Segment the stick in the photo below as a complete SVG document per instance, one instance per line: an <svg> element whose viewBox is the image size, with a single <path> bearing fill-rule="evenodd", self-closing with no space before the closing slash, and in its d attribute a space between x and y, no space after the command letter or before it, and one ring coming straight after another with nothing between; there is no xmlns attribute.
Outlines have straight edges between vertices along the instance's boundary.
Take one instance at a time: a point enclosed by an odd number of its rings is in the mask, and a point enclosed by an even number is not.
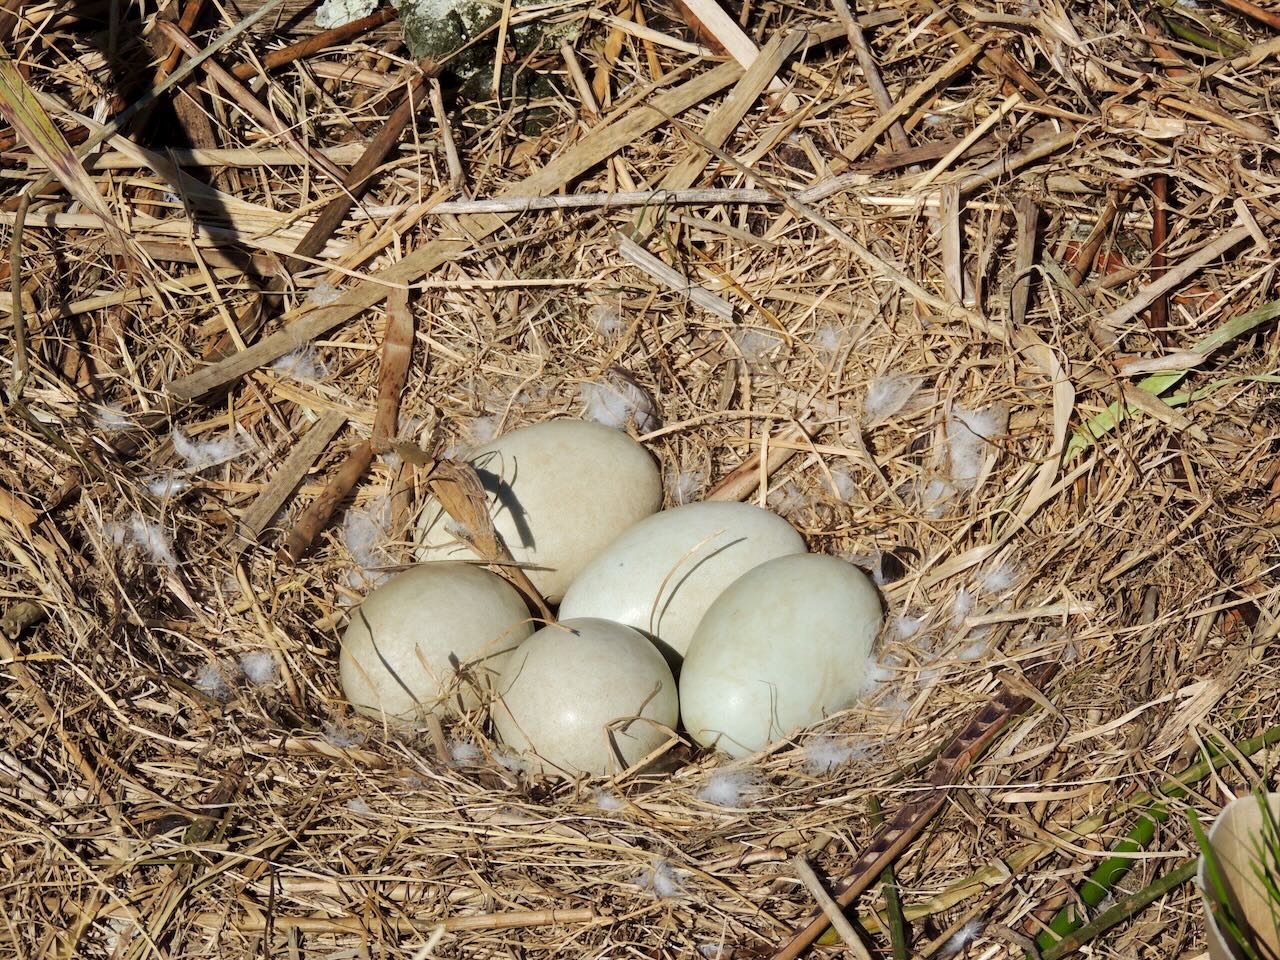
<svg viewBox="0 0 1280 960"><path fill-rule="evenodd" d="M846 31L850 44L870 90L878 111L882 117L892 112L893 102L883 80L876 61L860 25L852 14L847 0L832 0L833 6ZM910 145L905 131L900 120L894 119L888 130L891 144L895 150L907 150Z"/></svg>
<svg viewBox="0 0 1280 960"><path fill-rule="evenodd" d="M287 535L285 543L276 554L279 562L297 564L320 532L327 524L337 506L347 495L370 465L373 454L372 444L365 440L353 448L330 482L303 512Z"/></svg>
<svg viewBox="0 0 1280 960"><path fill-rule="evenodd" d="M694 304L726 321L732 322L734 311L732 305L707 289L689 280L682 274L621 233L615 233L613 239L620 256L625 260L671 290L687 299Z"/></svg>
<svg viewBox="0 0 1280 960"><path fill-rule="evenodd" d="M871 956L852 925L839 906L826 891L817 875L802 855L797 855L791 862L794 870L808 891L819 905L823 913L857 960L872 960Z"/></svg>
<svg viewBox="0 0 1280 960"><path fill-rule="evenodd" d="M424 73L415 78L407 91L363 153L345 176L340 177L344 190L326 205L319 216L298 244L294 252L297 258L316 257L344 220L354 204L367 191L372 175L397 143L403 131L416 111L419 96L428 80L425 68ZM310 265L302 261L296 261L303 268Z"/></svg>
<svg viewBox="0 0 1280 960"><path fill-rule="evenodd" d="M960 776L1006 725L1033 702L1031 698L1015 691L1007 682L992 700L979 710L966 726L937 758L929 777L932 788L924 796L901 807L889 823L881 829L859 858L853 872L834 899L840 906L847 907L872 885L883 871L924 829L945 803ZM772 960L794 960L820 936L826 926L825 915L820 912L798 929L790 940L773 954ZM1058 670L1058 663L1051 661L1039 666L1026 680L1037 689L1042 689Z"/></svg>
<svg viewBox="0 0 1280 960"><path fill-rule="evenodd" d="M394 6L389 4L368 16L314 35L284 48L271 51L262 58L262 66L268 71L304 58L335 44L343 43L371 31L396 19L397 12ZM237 65L231 72L237 79L246 80L258 73L256 64L243 63Z"/></svg>
<svg viewBox="0 0 1280 960"><path fill-rule="evenodd" d="M1238 225L1233 229L1191 255L1178 266L1169 270L1158 280L1148 285L1129 301L1101 319L1100 325L1104 327L1120 327L1145 309L1158 298L1178 286L1188 278L1238 244L1251 237L1251 231L1248 225Z"/></svg>
<svg viewBox="0 0 1280 960"><path fill-rule="evenodd" d="M242 516L238 525L238 532L250 542L255 542L325 450L332 439L346 422L346 415L341 413L328 413L312 426L300 441L296 443L285 461L276 472L267 487L254 501Z"/></svg>

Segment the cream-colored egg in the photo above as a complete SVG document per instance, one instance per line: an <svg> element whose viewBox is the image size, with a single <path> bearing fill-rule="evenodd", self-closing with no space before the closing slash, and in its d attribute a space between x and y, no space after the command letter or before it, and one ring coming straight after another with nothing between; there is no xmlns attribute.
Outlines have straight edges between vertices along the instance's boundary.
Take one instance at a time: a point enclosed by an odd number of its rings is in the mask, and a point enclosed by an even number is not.
<svg viewBox="0 0 1280 960"><path fill-rule="evenodd" d="M361 713L399 723L412 723L434 708L474 707L480 699L478 691L487 690L513 649L534 631L528 610L519 593L499 576L481 567L455 562L421 564L399 574L371 592L354 614L343 638L339 661L341 683L347 700Z"/></svg>
<svg viewBox="0 0 1280 960"><path fill-rule="evenodd" d="M874 643L883 618L880 597L869 579L853 565L830 556L809 554L778 558L756 567L735 581L717 598L698 626L683 665L680 683L681 712L685 728L698 743L741 757L851 704L870 684Z"/></svg>
<svg viewBox="0 0 1280 960"><path fill-rule="evenodd" d="M548 772L601 774L626 768L663 744L679 719L677 686L663 657L649 640L630 627L597 618L567 620L542 628L520 646L507 662L498 681L498 699L492 711L498 738Z"/></svg>
<svg viewBox="0 0 1280 960"><path fill-rule="evenodd" d="M655 512L661 504L661 479L651 454L625 433L599 424L567 419L548 422L512 431L468 455L488 493L493 524L516 561L524 566L531 580L550 603L558 602L573 579L606 546L633 524ZM418 556L421 560L475 558L474 552L450 533L449 519L437 503L429 503L420 517L417 530Z"/></svg>
<svg viewBox="0 0 1280 960"><path fill-rule="evenodd" d="M762 563L778 557L806 552L804 540L785 520L760 507L734 502L693 503L656 514L637 523L605 549L571 584L560 607L560 618L595 617L621 622L645 632L678 658L684 656L700 621L715 599L737 578Z"/></svg>

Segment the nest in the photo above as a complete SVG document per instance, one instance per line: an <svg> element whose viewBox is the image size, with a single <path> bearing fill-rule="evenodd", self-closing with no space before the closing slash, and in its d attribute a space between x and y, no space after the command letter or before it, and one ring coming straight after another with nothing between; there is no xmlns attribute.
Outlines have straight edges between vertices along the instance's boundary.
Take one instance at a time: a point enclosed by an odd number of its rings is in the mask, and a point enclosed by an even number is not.
<svg viewBox="0 0 1280 960"><path fill-rule="evenodd" d="M950 791L947 803L850 913L871 956L1015 956L1073 910L1095 956L1177 956L1202 948L1203 924L1192 887L1170 881L1196 852L1182 805L1210 816L1235 793L1275 777L1277 468L1276 19L1244 3L957 5L887 1L870 13L766 2L735 10L761 58L749 73L719 50L725 33L702 3L506 9L502 18L559 17L576 39L515 64L552 81L541 98L457 99L444 64L407 60L390 9L353 30L317 32L307 8L184 4L158 17L116 4L7 4L7 75L34 92L2 128L5 275L19 290L0 305L7 401L0 424L0 855L6 956L754 957L775 951L854 867L882 821L928 788L930 758L1003 690L1027 703ZM522 425L568 415L628 428L661 460L669 505L715 496L755 500L786 516L815 550L849 558L877 574L887 603L882 682L868 699L739 763L676 742L652 764L602 780L537 779L493 744L483 711L406 734L352 715L337 684L337 648L349 612L378 580L412 558L407 540L426 491L418 463ZM1135 823L1135 809L1192 770L1107 892L1129 911L1108 921L1081 883ZM82 162L67 153L167 78L171 83ZM206 47L261 13L253 26L193 68L181 51ZM1044 661L1060 667L1044 692L1026 679Z"/></svg>

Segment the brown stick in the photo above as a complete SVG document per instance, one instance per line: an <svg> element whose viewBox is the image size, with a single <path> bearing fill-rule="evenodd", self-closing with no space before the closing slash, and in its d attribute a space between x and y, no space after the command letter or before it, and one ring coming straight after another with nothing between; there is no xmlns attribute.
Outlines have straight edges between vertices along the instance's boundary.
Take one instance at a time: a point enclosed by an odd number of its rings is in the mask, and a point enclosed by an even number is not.
<svg viewBox="0 0 1280 960"><path fill-rule="evenodd" d="M330 482L304 511L288 534L286 541L277 554L277 559L283 563L297 563L305 554L322 529L326 526L338 504L343 500L370 465L373 454L371 442L363 441L353 448Z"/></svg>
<svg viewBox="0 0 1280 960"><path fill-rule="evenodd" d="M267 487L253 502L240 518L237 531L248 541L255 542L293 493L327 448L330 442L347 421L344 413L332 412L324 416L308 429L307 433L295 444L283 464L277 469Z"/></svg>
<svg viewBox="0 0 1280 960"><path fill-rule="evenodd" d="M345 189L327 204L295 249L294 255L304 258L313 257L322 250L329 239L345 219L355 202L368 188L371 176L393 148L416 110L418 99L431 73L439 70L424 61L424 73L415 79L401 101L394 109L361 156L346 175L338 177Z"/></svg>
<svg viewBox="0 0 1280 960"><path fill-rule="evenodd" d="M900 808L892 820L885 824L859 858L852 873L842 886L835 899L840 906L847 907L872 885L884 870L925 828L947 799L959 777L1010 721L1032 704L1032 698L1014 691L1014 687L1006 683L990 702L983 706L934 763L929 780L932 788L923 797ZM772 960L795 960L821 935L827 925L825 914L818 910L773 956ZM1043 689L1057 671L1058 664L1051 661L1039 667L1025 678L1035 689Z"/></svg>
<svg viewBox="0 0 1280 960"><path fill-rule="evenodd" d="M177 20L177 25L184 33L189 34L194 28L207 0L189 0ZM170 48L161 64L156 68L154 82L158 83L170 74L176 66L182 54L182 50L170 41Z"/></svg>
<svg viewBox="0 0 1280 960"><path fill-rule="evenodd" d="M850 10L847 0L832 0L837 15L844 27L856 59L861 68L879 113L882 117L892 111L892 100L883 80L876 61L860 25ZM888 130L893 150L900 151L908 149L910 144L901 122L896 119Z"/></svg>
<svg viewBox="0 0 1280 960"><path fill-rule="evenodd" d="M1264 9L1247 0L1217 0L1222 6L1255 19L1267 25L1276 30L1280 30L1280 15Z"/></svg>
<svg viewBox="0 0 1280 960"><path fill-rule="evenodd" d="M1149 274L1156 281L1165 273L1167 266L1165 247L1168 238L1167 225L1167 204L1168 178L1166 174L1156 174L1153 183L1153 212L1152 249ZM1147 316L1148 327L1164 347L1169 345L1168 319L1168 292L1163 292L1153 301Z"/></svg>
<svg viewBox="0 0 1280 960"><path fill-rule="evenodd" d="M397 11L393 6L388 5L365 17L341 26L332 28L286 47L272 51L262 58L262 66L269 70L297 61L334 45L348 41L371 31L396 19ZM237 79L246 80L258 73L258 66L250 63L242 63L233 68L232 73Z"/></svg>
<svg viewBox="0 0 1280 960"><path fill-rule="evenodd" d="M407 289L397 288L388 292L387 321L381 355L376 413L372 431L372 443L375 451L384 452L390 448L391 440L396 435L401 393L404 387L411 359L414 325Z"/></svg>
<svg viewBox="0 0 1280 960"><path fill-rule="evenodd" d="M1078 287L1091 270L1093 262L1102 243L1109 232L1119 209L1121 191L1110 193L1098 217L1092 230L1068 271L1068 275L1074 285Z"/></svg>

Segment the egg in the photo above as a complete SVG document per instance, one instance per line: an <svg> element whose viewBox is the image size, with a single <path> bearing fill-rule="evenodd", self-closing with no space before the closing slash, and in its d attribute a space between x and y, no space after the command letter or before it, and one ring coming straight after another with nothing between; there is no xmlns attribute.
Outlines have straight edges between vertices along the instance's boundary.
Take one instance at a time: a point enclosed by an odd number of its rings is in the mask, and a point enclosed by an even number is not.
<svg viewBox="0 0 1280 960"><path fill-rule="evenodd" d="M804 540L785 520L760 507L734 502L706 502L686 505L650 516L631 527L594 559L570 586L559 609L561 618L586 617L604 618L635 627L660 643L669 660L678 663L688 648L698 624L714 600L741 575L770 559L806 552Z"/></svg>
<svg viewBox="0 0 1280 960"><path fill-rule="evenodd" d="M677 686L663 657L644 635L627 626L595 618L567 619L540 629L525 641L507 662L497 682L498 699L492 712L497 736L511 748L530 757L542 770L552 772L601 774L626 768L662 745L677 722L679 712Z"/></svg>
<svg viewBox="0 0 1280 960"><path fill-rule="evenodd" d="M518 429L484 445L468 456L489 496L490 512L496 529L515 561L523 565L531 580L548 602L557 603L573 580L599 552L634 523L654 513L661 504L661 481L656 463L645 449L624 432L598 424L566 419ZM450 533L450 519L434 501L421 514L417 528L418 558L423 560L476 558L472 549Z"/></svg>
<svg viewBox="0 0 1280 960"><path fill-rule="evenodd" d="M713 603L698 626L684 660L679 689L683 726L698 743L741 757L760 750L773 741L845 707L867 689L873 672L872 653L883 615L879 595L867 576L849 563L830 556L807 554L782 557L759 565L736 580Z"/></svg>
<svg viewBox="0 0 1280 960"><path fill-rule="evenodd" d="M529 612L520 594L501 577L481 567L457 562L419 564L374 589L354 613L342 640L339 662L341 684L347 699L361 714L398 723L411 723L438 706L473 708L481 701L476 689L486 690L512 650L533 632ZM466 681L455 685L459 669L465 671ZM460 696L451 703L442 703L454 691Z"/></svg>

